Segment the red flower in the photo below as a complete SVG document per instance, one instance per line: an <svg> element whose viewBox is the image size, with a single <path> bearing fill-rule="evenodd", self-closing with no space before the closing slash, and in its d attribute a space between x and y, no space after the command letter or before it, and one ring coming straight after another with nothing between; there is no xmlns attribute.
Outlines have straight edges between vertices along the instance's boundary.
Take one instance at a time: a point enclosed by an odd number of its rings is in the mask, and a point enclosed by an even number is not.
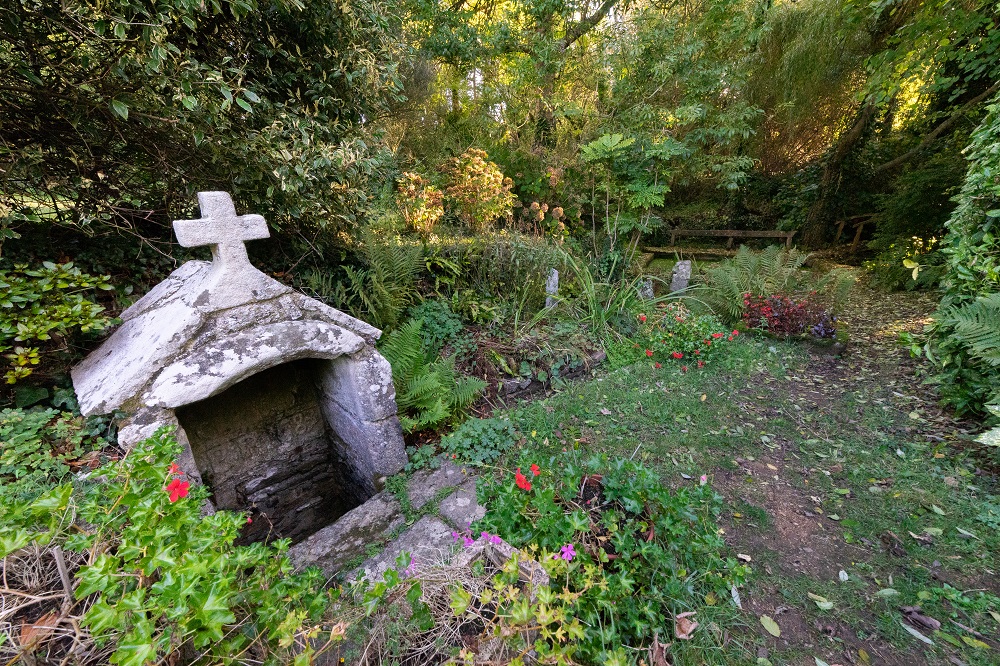
<svg viewBox="0 0 1000 666"><path fill-rule="evenodd" d="M688 371L688 367L686 366L682 366L681 369L681 371L685 373Z"/></svg>
<svg viewBox="0 0 1000 666"><path fill-rule="evenodd" d="M683 353L679 352L680 351L676 351L672 353L673 358L678 359L679 359L683 358Z"/></svg>
<svg viewBox="0 0 1000 666"><path fill-rule="evenodd" d="M732 332L732 336L735 337L739 335L739 331L734 329Z"/></svg>
<svg viewBox="0 0 1000 666"><path fill-rule="evenodd" d="M190 485L187 481L183 481L175 478L166 486L166 490L169 494L169 498L170 502L175 502L179 499L188 495Z"/></svg>
<svg viewBox="0 0 1000 666"><path fill-rule="evenodd" d="M696 355L700 355L701 351L702 350L695 350L694 353Z"/></svg>
<svg viewBox="0 0 1000 666"><path fill-rule="evenodd" d="M520 468L517 468L515 476L515 481L517 486L522 489L529 492L531 488L531 484L521 472Z"/></svg>
<svg viewBox="0 0 1000 666"><path fill-rule="evenodd" d="M248 515L247 518L247 524L252 524L252 517Z"/></svg>
<svg viewBox="0 0 1000 666"><path fill-rule="evenodd" d="M179 467L176 463L171 463L171 464L168 470L168 474L173 475L178 475L182 473Z"/></svg>
<svg viewBox="0 0 1000 666"><path fill-rule="evenodd" d="M644 323L647 319L646 315L642 314L640 314L638 318L640 322Z"/></svg>
<svg viewBox="0 0 1000 666"><path fill-rule="evenodd" d="M648 357L652 357L654 353L652 350L648 349L646 349L645 352L647 356Z"/></svg>
<svg viewBox="0 0 1000 666"><path fill-rule="evenodd" d="M530 468L530 470L534 476L538 476L540 473L540 469L538 465L536 464L532 464Z"/></svg>
<svg viewBox="0 0 1000 666"><path fill-rule="evenodd" d="M697 366L700 370L704 365L704 361L700 360L698 360L697 365Z"/></svg>
<svg viewBox="0 0 1000 666"><path fill-rule="evenodd" d="M660 369L662 367L661 363L657 362L656 362L654 366L656 369Z"/></svg>
<svg viewBox="0 0 1000 666"><path fill-rule="evenodd" d="M713 332L712 337L716 339L722 338L724 334L722 333L714 333Z"/></svg>
<svg viewBox="0 0 1000 666"><path fill-rule="evenodd" d="M726 339L729 341L733 341L734 337L731 335Z"/></svg>

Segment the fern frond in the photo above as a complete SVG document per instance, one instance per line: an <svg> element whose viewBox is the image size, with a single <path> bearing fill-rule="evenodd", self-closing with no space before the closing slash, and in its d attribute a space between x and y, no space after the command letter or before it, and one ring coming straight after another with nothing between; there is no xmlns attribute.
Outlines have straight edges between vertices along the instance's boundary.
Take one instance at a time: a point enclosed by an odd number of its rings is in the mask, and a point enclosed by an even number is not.
<svg viewBox="0 0 1000 666"><path fill-rule="evenodd" d="M1000 292L986 296L980 297L975 301L946 311L941 318L942 322L953 326L956 334L968 347L974 357L994 366L1000 366Z"/></svg>

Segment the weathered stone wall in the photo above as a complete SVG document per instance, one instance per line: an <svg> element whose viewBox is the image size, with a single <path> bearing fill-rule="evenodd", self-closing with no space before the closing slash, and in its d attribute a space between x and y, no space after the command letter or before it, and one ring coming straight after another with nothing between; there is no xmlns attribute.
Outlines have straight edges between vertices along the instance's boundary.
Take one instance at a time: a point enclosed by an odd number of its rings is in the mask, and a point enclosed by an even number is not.
<svg viewBox="0 0 1000 666"><path fill-rule="evenodd" d="M367 462L359 466L357 456L329 426L323 413L317 384L329 362L310 359L283 364L255 375L210 398L177 409L177 418L187 435L198 471L212 492L215 508L250 511L254 521L244 532L243 539L250 541L289 537L295 543L326 526L373 495Z"/></svg>

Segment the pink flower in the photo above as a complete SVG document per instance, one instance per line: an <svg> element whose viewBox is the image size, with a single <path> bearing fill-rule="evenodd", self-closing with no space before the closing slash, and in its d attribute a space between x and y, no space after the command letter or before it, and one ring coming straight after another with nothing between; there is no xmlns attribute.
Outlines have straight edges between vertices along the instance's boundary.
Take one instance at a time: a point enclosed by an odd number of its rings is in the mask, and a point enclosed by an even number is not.
<svg viewBox="0 0 1000 666"><path fill-rule="evenodd" d="M190 485L187 481L183 481L175 478L166 486L166 490L169 494L169 501L172 503L188 495Z"/></svg>
<svg viewBox="0 0 1000 666"><path fill-rule="evenodd" d="M707 475L702 475L700 478L700 485L702 486L706 485L707 481Z"/></svg>
<svg viewBox="0 0 1000 666"><path fill-rule="evenodd" d="M573 544L566 544L561 548L560 555L561 558L567 561L571 561L576 555L576 553Z"/></svg>

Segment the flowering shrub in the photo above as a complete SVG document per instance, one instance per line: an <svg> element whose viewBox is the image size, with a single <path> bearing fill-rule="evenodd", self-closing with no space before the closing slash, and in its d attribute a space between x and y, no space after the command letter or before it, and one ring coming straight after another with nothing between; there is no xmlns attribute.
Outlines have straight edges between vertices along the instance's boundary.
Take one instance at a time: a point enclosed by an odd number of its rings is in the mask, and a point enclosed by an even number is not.
<svg viewBox="0 0 1000 666"><path fill-rule="evenodd" d="M744 295L744 310L743 320L747 328L766 331L771 334L781 337L797 336L806 334L818 338L835 338L837 330L837 318L828 310L805 298L797 300L782 294L775 294L768 296L754 296L748 293Z"/></svg>
<svg viewBox="0 0 1000 666"><path fill-rule="evenodd" d="M673 491L662 486L654 472L635 462L595 457L583 462L573 453L532 470L533 481L529 483L519 471L479 481L480 502L489 508L487 515L474 526L474 531L497 535L535 556L567 592L578 596L572 613L584 629L575 649L578 661L585 663L626 663L622 648L647 649L655 632L671 625L676 614L691 610L707 593L729 593L730 585L741 583L748 570L734 558L721 556L724 545L715 525L722 499L705 483Z"/></svg>
<svg viewBox="0 0 1000 666"><path fill-rule="evenodd" d="M478 231L482 231L490 227L497 218L511 216L512 208L516 198L512 193L513 181L504 175L498 166L488 160L488 154L482 150L470 148L461 155L448 161L442 168L449 180L445 191L452 211L466 226Z"/></svg>
<svg viewBox="0 0 1000 666"><path fill-rule="evenodd" d="M722 348L738 336L738 331L725 331L719 321L711 315L693 315L682 303L673 302L664 305L655 313L638 314L638 333L633 340L635 354L631 360L646 358L651 360L657 370L663 366L680 367L685 373L690 365L699 369L722 352Z"/></svg>
<svg viewBox="0 0 1000 666"><path fill-rule="evenodd" d="M444 215L443 200L443 193L420 175L410 172L404 172L398 184L397 200L401 214L409 227L421 234L429 235L438 221Z"/></svg>
<svg viewBox="0 0 1000 666"><path fill-rule="evenodd" d="M243 514L221 511L205 517L200 510L208 489L190 484L173 463L181 448L165 430L136 446L122 459L93 473L102 482L58 485L31 501L17 502L0 495L0 558L34 545L64 551L84 565L73 573L76 580L73 598L65 597L61 622L69 623L68 610L80 608L80 625L87 631L55 631L51 640L50 657L84 653L95 648L60 639L75 634L78 640L94 640L112 664L130 666L198 659L208 663L230 663L236 654L248 661L275 663L307 663L325 640L339 640L333 631L322 631L318 623L333 594L324 590L324 576L317 568L295 574L285 553L288 543L233 545L247 519Z"/></svg>

